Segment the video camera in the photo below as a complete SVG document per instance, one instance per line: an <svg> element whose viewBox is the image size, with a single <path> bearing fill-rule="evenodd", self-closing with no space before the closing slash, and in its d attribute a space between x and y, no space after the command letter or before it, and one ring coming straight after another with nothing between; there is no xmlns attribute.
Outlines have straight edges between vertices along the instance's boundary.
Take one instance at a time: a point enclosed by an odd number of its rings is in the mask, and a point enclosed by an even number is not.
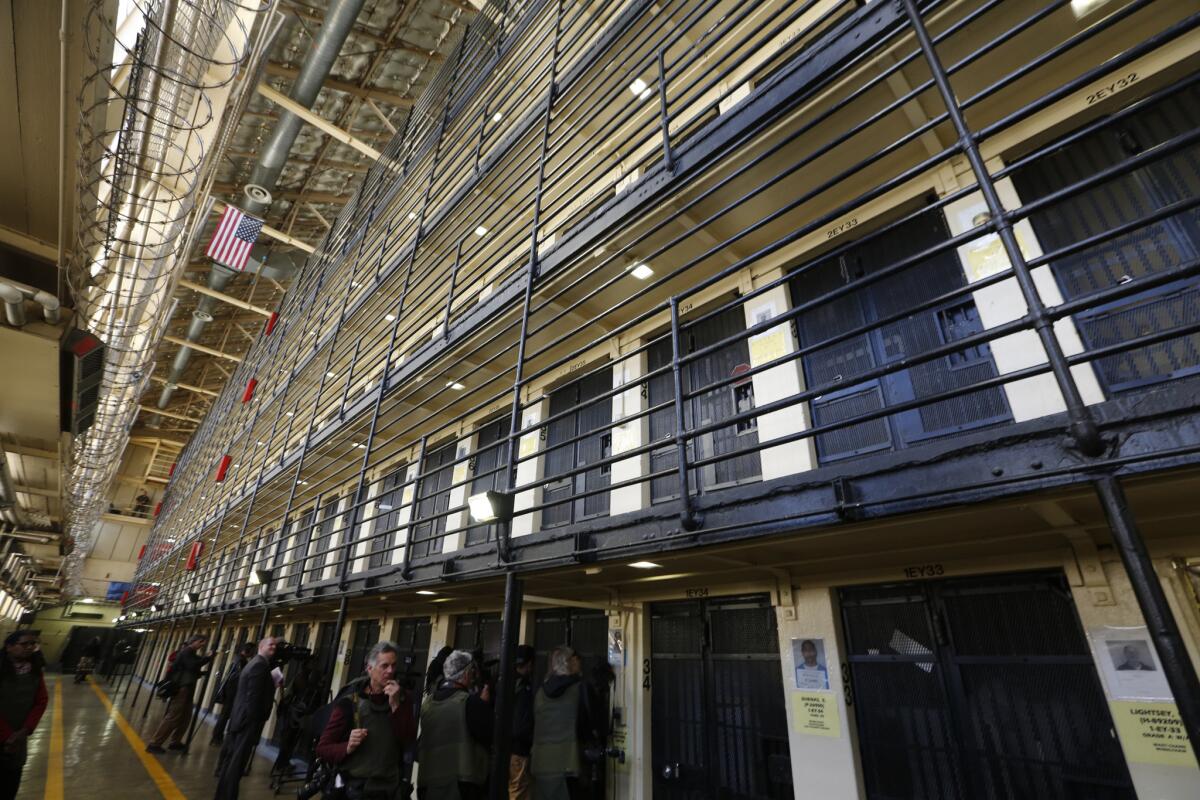
<svg viewBox="0 0 1200 800"><path fill-rule="evenodd" d="M274 661L281 666L286 664L293 660L300 661L307 661L313 656L313 652L312 648L307 647L285 642L279 642L276 647Z"/></svg>

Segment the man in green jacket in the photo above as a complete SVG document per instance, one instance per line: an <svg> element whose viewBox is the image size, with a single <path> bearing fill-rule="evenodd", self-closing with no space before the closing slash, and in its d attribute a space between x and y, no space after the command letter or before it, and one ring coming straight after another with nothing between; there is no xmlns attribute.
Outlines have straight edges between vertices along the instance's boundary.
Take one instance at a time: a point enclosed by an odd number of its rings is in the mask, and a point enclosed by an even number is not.
<svg viewBox="0 0 1200 800"><path fill-rule="evenodd" d="M418 792L419 800L482 800L486 795L492 728L492 707L489 689L485 686L478 694L472 692L479 679L479 670L469 651L455 650L444 660L443 679L433 693L425 698L421 711L421 733L419 741Z"/></svg>

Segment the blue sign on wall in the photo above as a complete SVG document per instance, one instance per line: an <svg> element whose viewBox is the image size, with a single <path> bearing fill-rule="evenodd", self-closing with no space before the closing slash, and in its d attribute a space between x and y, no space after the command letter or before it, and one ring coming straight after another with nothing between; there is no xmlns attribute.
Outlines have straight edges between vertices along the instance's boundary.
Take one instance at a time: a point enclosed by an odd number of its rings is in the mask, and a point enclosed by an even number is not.
<svg viewBox="0 0 1200 800"><path fill-rule="evenodd" d="M120 601L125 594L132 591L133 587L133 583L129 582L109 582L106 595L106 599L112 601Z"/></svg>

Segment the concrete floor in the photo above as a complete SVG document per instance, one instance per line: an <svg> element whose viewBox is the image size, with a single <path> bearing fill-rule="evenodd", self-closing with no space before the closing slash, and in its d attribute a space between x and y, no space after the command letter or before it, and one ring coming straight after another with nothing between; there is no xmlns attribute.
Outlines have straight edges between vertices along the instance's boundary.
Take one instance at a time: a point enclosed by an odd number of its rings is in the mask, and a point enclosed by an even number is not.
<svg viewBox="0 0 1200 800"><path fill-rule="evenodd" d="M172 752L157 756L144 753L145 741L160 719L166 704L155 700L148 717L142 718L148 694L143 689L135 710L132 705L134 687L113 698L112 688L99 678L94 686L74 683L71 676L47 676L50 704L30 743L19 800L110 800L121 797L136 800L207 800L214 795L218 748L209 745L210 727L201 722L196 732L190 754L184 755ZM245 800L262 800L275 796L267 782L273 754L260 747L249 776L242 779L240 796ZM52 754L55 708L61 696L61 755ZM124 732L95 689L114 701L114 709L129 723ZM55 774L62 774L61 795L53 778L47 786L47 777ZM286 785L280 794L293 797L297 784Z"/></svg>

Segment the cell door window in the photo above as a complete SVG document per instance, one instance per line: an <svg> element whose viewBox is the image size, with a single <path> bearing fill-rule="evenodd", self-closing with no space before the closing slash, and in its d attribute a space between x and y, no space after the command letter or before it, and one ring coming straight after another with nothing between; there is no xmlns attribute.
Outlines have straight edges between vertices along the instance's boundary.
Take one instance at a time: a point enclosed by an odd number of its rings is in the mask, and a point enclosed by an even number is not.
<svg viewBox="0 0 1200 800"><path fill-rule="evenodd" d="M912 358L983 330L973 299L958 298L911 314L906 312L967 284L955 250L943 251L849 292L845 288L949 239L949 234L940 210L927 211L887 232L797 272L790 282L794 305L805 308L796 321L802 347L812 350L802 360L808 387L829 389L810 402L815 426L833 425L871 414L872 418L817 435L816 446L821 463L892 449L1011 420L1004 389L997 387L970 391L893 414L877 414L890 406L917 401L965 388L998 375L989 346L977 345L872 379L860 380L859 376L889 363ZM843 293L823 300L834 291Z"/></svg>
<svg viewBox="0 0 1200 800"><path fill-rule="evenodd" d="M569 645L580 656L584 678L590 680L596 677L596 669L607 661L608 618L604 611L598 610L566 608L536 610L532 645L535 649L534 686L540 685L548 673L549 655L559 645ZM608 690L608 684L606 680L602 682L592 681L597 690Z"/></svg>
<svg viewBox="0 0 1200 800"><path fill-rule="evenodd" d="M456 444L451 442L426 454L421 470L424 475L418 482L416 517L418 521L413 527L411 542L414 558L441 552L447 524L447 514L450 504L450 489L453 478L453 463L456 457Z"/></svg>
<svg viewBox="0 0 1200 800"><path fill-rule="evenodd" d="M684 401L685 424L688 430L709 425L754 407L752 380L742 379L704 391L705 387L736 376L750 369L747 340L741 337L700 358L683 363L682 378L685 393L700 392ZM738 454L742 450L756 446L758 439L755 418L747 422L717 428L689 440L687 456L690 465L709 459L720 459L689 470L689 488L703 491L756 480L762 475L758 451ZM673 371L669 370L646 381L650 407L663 406L649 415L650 440L673 443L651 452L651 472L677 470L678 453L673 441L677 429ZM746 329L743 309L736 306L682 329L683 353L692 353L738 335ZM647 371L671 366L672 345L669 333L651 344L647 351ZM675 473L652 479L651 492L653 503L679 497L679 479Z"/></svg>
<svg viewBox="0 0 1200 800"><path fill-rule="evenodd" d="M654 800L704 800L722 798L789 800L794 797L775 611L765 596L659 603L651 606L651 740Z"/></svg>
<svg viewBox="0 0 1200 800"><path fill-rule="evenodd" d="M469 490L470 495L481 494L490 490L503 491L507 485L509 416L505 416L481 427L476 435L475 455L469 463L470 471L473 476ZM472 525L466 532L466 546L474 545L496 540L498 525L494 524Z"/></svg>
<svg viewBox="0 0 1200 800"><path fill-rule="evenodd" d="M481 651L486 664L494 665L499 656L501 635L501 617L499 613L478 613L459 615L455 621L454 648L475 652Z"/></svg>
<svg viewBox="0 0 1200 800"><path fill-rule="evenodd" d="M1111 800L1134 797L1126 765L1070 593L1062 574L1033 574L841 589L840 595L865 788L867 798L1021 799L1025 798Z"/></svg>
<svg viewBox="0 0 1200 800"><path fill-rule="evenodd" d="M294 546L289 554L290 561L286 583L287 587L295 587L299 586L309 551L314 531L315 509L308 509L301 514L295 527L296 533L296 540Z"/></svg>
<svg viewBox="0 0 1200 800"><path fill-rule="evenodd" d="M417 690L418 702L425 672L429 659L428 653L431 634L430 620L426 617L398 619L394 621L391 638L399 650L397 673L399 679L400 675Z"/></svg>
<svg viewBox="0 0 1200 800"><path fill-rule="evenodd" d="M374 569L390 563L396 530L400 527L400 514L403 500L406 466L400 465L387 473L381 483L379 500L376 505L375 522L370 547L369 568Z"/></svg>
<svg viewBox="0 0 1200 800"><path fill-rule="evenodd" d="M1200 210L1193 207L1142 225L1138 221L1168 206L1200 195L1200 146L1192 144L1039 210L1029 217L1043 251L1053 252L1121 226L1131 226L1131 230L1051 261L1052 270L1065 299L1075 301L1132 281L1194 265L1200 256ZM1200 89L1193 86L1142 110L1118 123L1088 134L1018 170L1012 177L1024 204L1049 195L1200 126ZM1093 307L1073 317L1085 345L1090 349L1102 348L1200 323L1200 277L1191 276ZM1093 363L1110 394L1200 372L1200 333L1192 332L1101 358Z"/></svg>
<svg viewBox="0 0 1200 800"><path fill-rule="evenodd" d="M543 502L547 505L542 514L542 527L550 527L607 514L609 509L609 492L603 491L610 483L610 469L604 465L566 476L567 471L593 464L611 455L612 397L598 397L612 389L612 374L610 368L602 367L595 372L554 391L549 397L549 416L563 414L545 427L547 439L544 471L546 481L543 491Z"/></svg>

